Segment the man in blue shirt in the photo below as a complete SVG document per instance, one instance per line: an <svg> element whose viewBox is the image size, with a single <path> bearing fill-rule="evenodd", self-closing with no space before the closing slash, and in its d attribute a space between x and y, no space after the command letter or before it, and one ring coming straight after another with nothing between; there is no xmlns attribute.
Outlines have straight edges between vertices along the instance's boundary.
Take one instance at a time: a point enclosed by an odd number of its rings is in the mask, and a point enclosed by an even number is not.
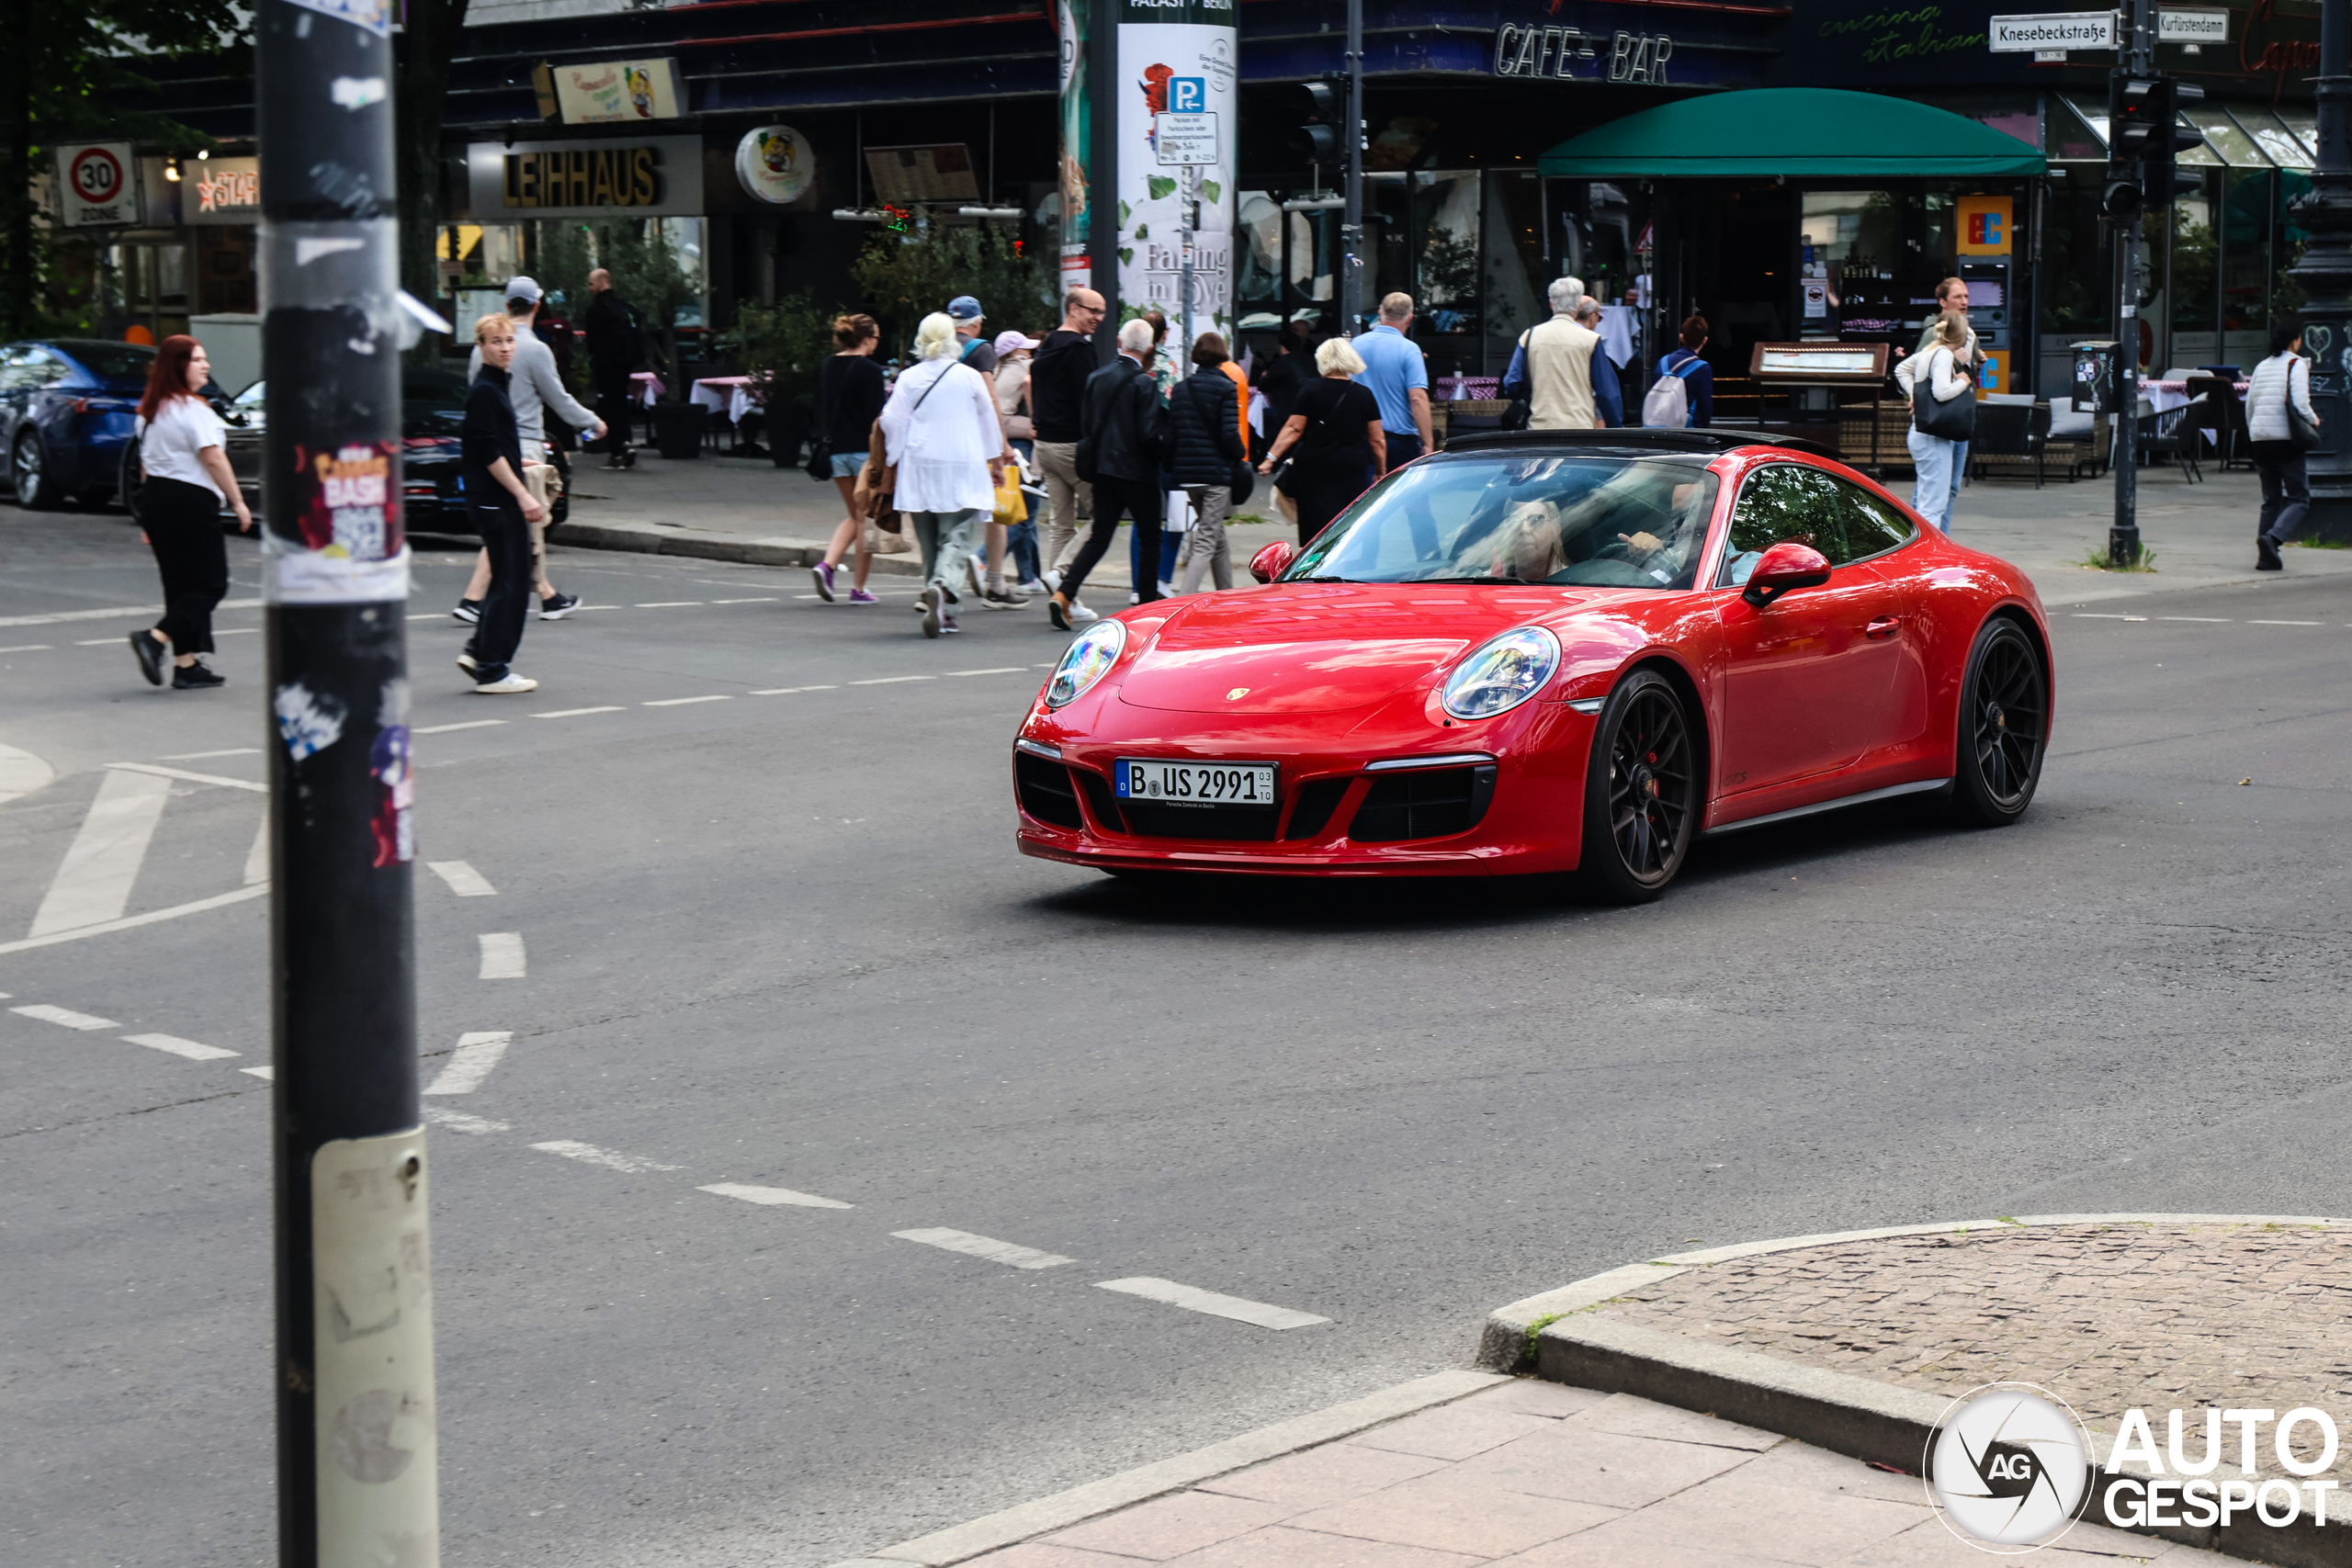
<svg viewBox="0 0 2352 1568"><path fill-rule="evenodd" d="M1352 340L1351 345L1367 366L1361 379L1377 400L1387 448L1387 468L1392 470L1431 449L1432 441L1428 375L1422 353L1408 336L1415 306L1411 297L1400 292L1388 295L1379 304L1379 321L1371 331Z"/></svg>

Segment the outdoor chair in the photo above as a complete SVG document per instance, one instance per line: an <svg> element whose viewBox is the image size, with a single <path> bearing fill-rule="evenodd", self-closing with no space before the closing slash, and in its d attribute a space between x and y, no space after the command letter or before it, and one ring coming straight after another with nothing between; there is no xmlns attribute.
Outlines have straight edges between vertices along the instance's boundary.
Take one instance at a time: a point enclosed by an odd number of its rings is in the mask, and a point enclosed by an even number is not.
<svg viewBox="0 0 2352 1568"><path fill-rule="evenodd" d="M2096 478L2107 468L2111 445L2111 423L2107 418L2076 410L2071 399L2053 401L2050 406L2050 426L2043 442L2043 454L2046 461L2064 463L2069 482L2084 478Z"/></svg>
<svg viewBox="0 0 2352 1568"><path fill-rule="evenodd" d="M2247 427L2244 402L2232 378L2201 373L2188 378L2186 389L2194 407L2201 400L2207 412L2199 418L2199 427L2213 432L2211 453L2225 472L2241 464L2251 470L2250 434Z"/></svg>
<svg viewBox="0 0 2352 1568"><path fill-rule="evenodd" d="M2151 467L2164 462L2178 465L2187 482L2200 482L2202 478L2197 448L2203 438L2195 416L2202 405L2195 402L2177 410L2157 413L2149 400L2142 398L2136 422L2138 448Z"/></svg>
<svg viewBox="0 0 2352 1568"><path fill-rule="evenodd" d="M2050 406L2021 394L1989 394L1978 406L1974 434L1968 448L1973 478L1981 479L2002 473L2021 475L2030 470L2038 490L2044 484L2045 452L2052 418Z"/></svg>

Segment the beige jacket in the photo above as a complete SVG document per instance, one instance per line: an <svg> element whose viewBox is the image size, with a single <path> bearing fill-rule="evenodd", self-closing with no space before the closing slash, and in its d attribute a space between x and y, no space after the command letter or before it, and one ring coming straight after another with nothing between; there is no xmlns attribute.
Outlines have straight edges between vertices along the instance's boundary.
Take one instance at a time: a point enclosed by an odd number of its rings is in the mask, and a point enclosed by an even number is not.
<svg viewBox="0 0 2352 1568"><path fill-rule="evenodd" d="M1563 313L1530 330L1522 338L1527 349L1527 375L1531 389L1531 429L1592 429L1598 414L1591 378L1592 356L1601 342L1600 335L1577 324L1571 315Z"/></svg>

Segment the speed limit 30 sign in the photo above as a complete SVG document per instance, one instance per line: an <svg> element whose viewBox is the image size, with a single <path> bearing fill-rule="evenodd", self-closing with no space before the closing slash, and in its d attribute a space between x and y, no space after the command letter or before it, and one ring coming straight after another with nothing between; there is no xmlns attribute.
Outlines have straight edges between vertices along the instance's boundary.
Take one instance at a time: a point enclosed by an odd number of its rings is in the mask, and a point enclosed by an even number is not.
<svg viewBox="0 0 2352 1568"><path fill-rule="evenodd" d="M138 220L133 156L130 143L96 143L62 147L58 150L60 218L66 226L128 224Z"/></svg>

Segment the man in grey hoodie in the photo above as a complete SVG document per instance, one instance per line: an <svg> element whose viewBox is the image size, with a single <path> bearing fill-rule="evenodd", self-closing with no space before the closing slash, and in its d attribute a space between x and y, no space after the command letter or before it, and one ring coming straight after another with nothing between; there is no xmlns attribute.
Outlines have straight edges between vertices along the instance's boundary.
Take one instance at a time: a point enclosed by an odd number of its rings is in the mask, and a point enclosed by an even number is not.
<svg viewBox="0 0 2352 1568"><path fill-rule="evenodd" d="M548 462L545 422L548 409L573 428L592 431L594 438L602 439L606 424L565 389L551 349L530 330L544 296L540 287L529 276L515 276L506 287L506 312L515 324L516 348L509 372L509 390L526 469ZM531 525L532 556L541 619L561 619L577 608L578 598L558 592L549 582L545 567L544 525ZM487 548L479 554L473 576L453 615L461 622L476 624L492 573ZM483 361L478 346L469 358L469 382L481 376ZM541 494L542 516L550 515L549 498Z"/></svg>

